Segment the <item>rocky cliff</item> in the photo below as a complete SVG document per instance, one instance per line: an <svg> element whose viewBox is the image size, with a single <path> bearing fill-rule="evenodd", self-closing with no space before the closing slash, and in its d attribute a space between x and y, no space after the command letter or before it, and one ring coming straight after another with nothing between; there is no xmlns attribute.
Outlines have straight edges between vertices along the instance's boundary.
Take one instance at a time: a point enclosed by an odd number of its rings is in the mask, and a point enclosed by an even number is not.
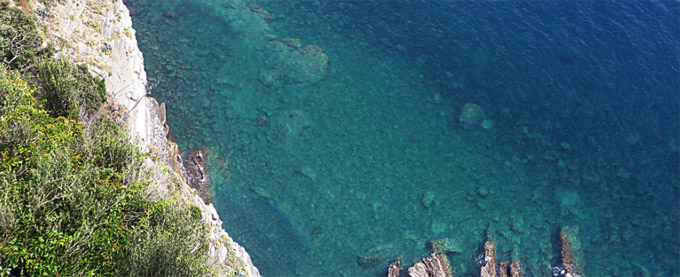
<svg viewBox="0 0 680 277"><path fill-rule="evenodd" d="M165 121L165 107L147 95L154 83L146 78L143 56L138 47L128 10L122 0L61 0L45 6L36 1L31 1L32 10L37 15L39 24L44 28L47 41L56 47L60 56L75 62L88 64L91 72L105 79L109 102L104 108L107 113L116 115L117 123L126 126L141 151L150 154L144 159L146 173L151 181L149 188L150 197L162 198L177 195L184 200L201 208L203 221L210 230L210 253L216 260L211 266L219 273L224 272L234 275L260 276L245 249L232 240L222 227L222 223L214 207L205 203L186 183L180 170L181 158L176 145L166 138L169 130Z"/></svg>

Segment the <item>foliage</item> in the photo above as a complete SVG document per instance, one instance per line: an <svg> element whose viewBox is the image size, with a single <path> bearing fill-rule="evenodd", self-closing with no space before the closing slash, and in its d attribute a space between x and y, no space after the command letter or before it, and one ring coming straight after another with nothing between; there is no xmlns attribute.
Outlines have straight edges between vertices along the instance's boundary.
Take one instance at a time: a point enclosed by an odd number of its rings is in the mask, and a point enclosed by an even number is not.
<svg viewBox="0 0 680 277"><path fill-rule="evenodd" d="M148 276L193 276L206 274L207 252L206 231L195 208L175 199L160 201L151 200L146 191L148 182L139 177L141 156L137 153L126 132L107 116L95 117L86 128L79 121L80 109L93 109L107 99L104 82L90 74L85 66L75 66L64 60L50 60L50 48L41 48L42 42L31 18L0 0L0 57L6 66L0 66L0 276L15 275L81 276L85 275ZM21 38L21 45L17 44L17 38Z"/></svg>
<svg viewBox="0 0 680 277"><path fill-rule="evenodd" d="M191 276L204 272L206 246L203 228L192 209L175 200L153 201L147 199L144 189L144 182L130 178L131 172L139 169L137 156L125 132L106 116L95 120L86 131L78 122L64 117L52 117L33 96L35 89L15 75L0 70L0 192L0 270L0 274L53 275L182 275Z"/></svg>
<svg viewBox="0 0 680 277"><path fill-rule="evenodd" d="M0 59L6 69L17 69L23 72L28 70L33 66L33 62L41 58L51 56L53 50L49 47L42 47L43 41L39 34L33 19L18 9L10 7L8 2L0 0Z"/></svg>
<svg viewBox="0 0 680 277"><path fill-rule="evenodd" d="M96 108L100 103L106 100L105 84L103 80L92 76L85 65L74 67L70 63L63 60L44 59L38 62L35 67L35 76L40 86L40 92L41 96L46 102L46 108L51 112L53 116L68 116L77 119L80 111L80 107L84 107L88 109Z"/></svg>

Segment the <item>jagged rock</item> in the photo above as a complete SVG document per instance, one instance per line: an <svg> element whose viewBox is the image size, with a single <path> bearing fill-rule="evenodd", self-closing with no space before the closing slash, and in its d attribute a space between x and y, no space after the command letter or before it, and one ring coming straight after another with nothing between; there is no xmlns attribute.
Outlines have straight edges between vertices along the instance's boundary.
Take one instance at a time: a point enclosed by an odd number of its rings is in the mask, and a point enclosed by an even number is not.
<svg viewBox="0 0 680 277"><path fill-rule="evenodd" d="M510 276L513 277L521 277L523 276L522 271L520 264L521 263L517 260L516 260L512 262L510 266Z"/></svg>
<svg viewBox="0 0 680 277"><path fill-rule="evenodd" d="M196 189L200 197L207 203L212 203L212 194L210 190L211 182L206 170L205 160L202 153L199 151L197 152L191 152L187 158L183 163L184 169L184 176L186 180L190 187Z"/></svg>
<svg viewBox="0 0 680 277"><path fill-rule="evenodd" d="M580 277L584 276L583 270L584 266L583 252L581 244L578 238L578 229L576 228L563 227L560 233L560 237L562 250L561 251L563 275L569 277Z"/></svg>
<svg viewBox="0 0 680 277"><path fill-rule="evenodd" d="M401 269L401 259L402 258L398 257L389 264L388 268L388 272L387 276L390 277L400 277Z"/></svg>
<svg viewBox="0 0 680 277"><path fill-rule="evenodd" d="M478 104L468 103L463 106L459 119L459 123L466 129L474 127L481 125L480 124L486 117L484 112Z"/></svg>
<svg viewBox="0 0 680 277"><path fill-rule="evenodd" d="M505 262L500 262L499 267L499 277L508 277L508 264Z"/></svg>
<svg viewBox="0 0 680 277"><path fill-rule="evenodd" d="M396 248L393 244L389 243L391 244L380 245L369 250L364 253L357 256L357 262L359 266L366 267L370 267L376 265L378 262L386 260L390 255Z"/></svg>
<svg viewBox="0 0 680 277"><path fill-rule="evenodd" d="M484 244L484 260L485 264L482 267L480 273L480 277L497 277L498 275L496 267L495 245L494 245L493 241L489 240Z"/></svg>
<svg viewBox="0 0 680 277"><path fill-rule="evenodd" d="M453 277L448 260L444 254L438 253L424 258L413 266L408 269L408 273L410 277Z"/></svg>
<svg viewBox="0 0 680 277"><path fill-rule="evenodd" d="M461 253L462 251L459 243L451 238L443 238L438 240L428 241L428 248L434 253L441 253L445 254L456 253Z"/></svg>

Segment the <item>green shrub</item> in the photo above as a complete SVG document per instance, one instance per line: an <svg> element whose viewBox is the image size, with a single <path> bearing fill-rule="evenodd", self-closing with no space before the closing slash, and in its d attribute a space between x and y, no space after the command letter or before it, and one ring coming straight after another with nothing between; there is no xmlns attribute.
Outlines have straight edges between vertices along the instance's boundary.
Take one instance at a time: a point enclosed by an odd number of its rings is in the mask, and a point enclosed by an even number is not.
<svg viewBox="0 0 680 277"><path fill-rule="evenodd" d="M37 109L31 104L32 92L26 83L17 81L17 74L12 74L0 69L0 149L12 145L16 145L34 140L37 132L37 125L32 122L33 119L40 116L41 111Z"/></svg>
<svg viewBox="0 0 680 277"><path fill-rule="evenodd" d="M97 166L102 167L113 168L119 171L122 171L128 168L132 162L131 160L134 156L134 148L131 144L128 134L122 129L112 120L108 116L103 116L93 120L90 127L87 135L89 144L88 147L90 160Z"/></svg>
<svg viewBox="0 0 680 277"><path fill-rule="evenodd" d="M54 117L63 116L77 119L80 112L81 107L89 109L96 108L98 105L106 100L106 93L104 81L101 79L93 77L88 71L85 65L74 67L68 62L61 60L45 59L36 63L35 70L35 76L40 88L40 96L45 102L46 107Z"/></svg>
<svg viewBox="0 0 680 277"><path fill-rule="evenodd" d="M193 211L176 200L152 201L147 198L144 182L125 177L127 172L136 170L138 157L125 132L110 119L105 117L94 120L86 132L76 120L63 117L52 118L33 96L36 90L15 75L0 70L0 275L9 273L31 275L110 275L195 276L206 272L206 233L201 223L193 217Z"/></svg>
<svg viewBox="0 0 680 277"><path fill-rule="evenodd" d="M18 69L23 72L29 69L37 59L51 56L53 49L50 47L42 48L43 41L39 34L33 19L25 14L19 9L10 7L8 2L0 0L0 59L5 69Z"/></svg>
<svg viewBox="0 0 680 277"><path fill-rule="evenodd" d="M207 260L205 254L209 249L205 239L201 234L207 233L197 220L193 219L189 211L167 202L160 202L157 208L159 212L146 218L151 227L135 233L133 240L139 242L131 251L131 261L120 268L115 275L128 276L197 276L208 271L205 267Z"/></svg>
<svg viewBox="0 0 680 277"><path fill-rule="evenodd" d="M105 116L93 120L85 131L78 121L81 109L93 109L106 99L105 82L92 76L84 65L74 66L67 61L50 59L51 48L41 48L42 42L31 18L0 0L0 59L4 66L0 66L0 276L11 275L79 276L88 275L168 276L194 276L209 273L205 267L207 260L206 230L200 221L200 211L176 200L153 201L148 198L146 181L132 178L130 172L143 172L139 167L140 155L136 153L126 132ZM19 48L16 38L23 39ZM32 85L21 79L32 80Z"/></svg>

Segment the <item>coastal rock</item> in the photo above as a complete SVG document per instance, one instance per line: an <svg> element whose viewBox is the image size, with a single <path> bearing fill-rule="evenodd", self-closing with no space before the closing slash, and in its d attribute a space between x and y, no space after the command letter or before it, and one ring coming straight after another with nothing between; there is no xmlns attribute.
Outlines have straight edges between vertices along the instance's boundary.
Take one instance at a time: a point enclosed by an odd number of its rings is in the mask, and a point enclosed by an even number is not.
<svg viewBox="0 0 680 277"><path fill-rule="evenodd" d="M479 126L486 117L484 112L480 106L476 104L471 103L467 103L462 107L460 116L459 118L459 122L462 127L467 129Z"/></svg>
<svg viewBox="0 0 680 277"><path fill-rule="evenodd" d="M397 258L390 263L388 267L388 272L387 276L390 277L400 277L401 273L401 258Z"/></svg>
<svg viewBox="0 0 680 277"><path fill-rule="evenodd" d="M522 277L523 275L522 271L523 272L521 268L520 263L518 260L516 260L512 262L510 266L510 276L513 277Z"/></svg>
<svg viewBox="0 0 680 277"><path fill-rule="evenodd" d="M499 267L499 277L508 277L509 268L507 262L500 262Z"/></svg>
<svg viewBox="0 0 680 277"><path fill-rule="evenodd" d="M495 248L494 241L488 240L484 245L484 264L481 268L480 273L480 277L497 277L498 275L496 264Z"/></svg>
<svg viewBox="0 0 680 277"><path fill-rule="evenodd" d="M47 42L59 47L57 55L78 64L86 63L93 74L104 78L109 101L124 114L115 120L126 127L141 153L151 153L142 162L143 167L151 182L147 189L150 197L161 199L177 195L180 201L199 207L208 237L208 254L213 258L206 266L215 272L230 275L255 277L260 275L245 249L232 240L225 231L214 207L205 203L182 179L180 174L183 164L178 147L167 139L168 130L165 125L165 116L164 107L148 96L150 86L147 80L142 53L138 47L128 10L122 0L108 1L105 6L95 1L75 0L53 1L50 10L51 16L44 19L41 23ZM38 1L32 1L35 10L46 8ZM106 43L107 52L102 50L102 42ZM196 169L195 176L201 176L200 171ZM193 159L192 163L198 164L199 160Z"/></svg>
<svg viewBox="0 0 680 277"><path fill-rule="evenodd" d="M583 251L580 241L578 239L578 229L576 228L563 227L560 232L562 267L563 272L562 275L570 277L580 277L584 276L583 270L584 266Z"/></svg>
<svg viewBox="0 0 680 277"><path fill-rule="evenodd" d="M211 188L211 181L208 175L206 168L205 160L203 155L200 151L198 152L191 152L187 158L183 163L184 167L184 175L186 180L190 187L196 189L199 195L204 201L206 203L211 203L213 199Z"/></svg>
<svg viewBox="0 0 680 277"><path fill-rule="evenodd" d="M424 258L413 266L408 269L408 273L410 277L453 277L448 260L444 254L435 254Z"/></svg>

